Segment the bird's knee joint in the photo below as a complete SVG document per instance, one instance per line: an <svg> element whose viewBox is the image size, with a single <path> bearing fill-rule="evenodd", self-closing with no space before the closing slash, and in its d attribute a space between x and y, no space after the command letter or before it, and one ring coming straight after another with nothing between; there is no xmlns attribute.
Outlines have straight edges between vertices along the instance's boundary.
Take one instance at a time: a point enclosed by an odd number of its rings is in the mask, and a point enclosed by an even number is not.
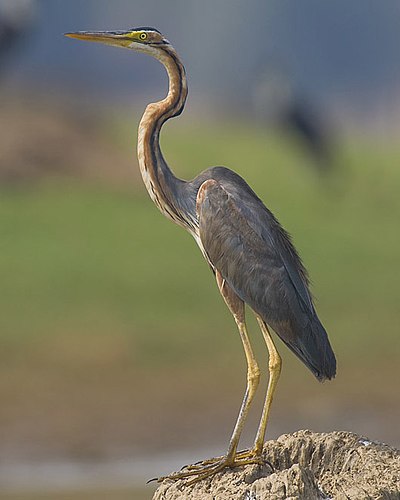
<svg viewBox="0 0 400 500"><path fill-rule="evenodd" d="M269 360L269 365L268 363L269 369L269 370L275 372L280 373L281 371L282 362L280 357L278 356L276 357L271 357Z"/></svg>
<svg viewBox="0 0 400 500"><path fill-rule="evenodd" d="M247 380L249 384L257 386L259 382L260 378L260 370L258 366L256 365L254 366L252 366L251 369L248 370L247 379Z"/></svg>

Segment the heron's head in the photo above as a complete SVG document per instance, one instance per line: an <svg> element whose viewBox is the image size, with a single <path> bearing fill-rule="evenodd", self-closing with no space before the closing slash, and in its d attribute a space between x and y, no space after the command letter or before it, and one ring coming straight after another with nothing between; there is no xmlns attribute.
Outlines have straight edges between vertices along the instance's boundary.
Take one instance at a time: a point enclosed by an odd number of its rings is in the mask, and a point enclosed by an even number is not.
<svg viewBox="0 0 400 500"><path fill-rule="evenodd" d="M169 41L165 39L163 35L159 31L154 28L148 27L141 27L139 28L135 28L125 31L83 31L68 33L64 35L68 37L86 41L99 42L108 45L132 49L139 52L150 53L152 56L156 50L164 47L170 45Z"/></svg>

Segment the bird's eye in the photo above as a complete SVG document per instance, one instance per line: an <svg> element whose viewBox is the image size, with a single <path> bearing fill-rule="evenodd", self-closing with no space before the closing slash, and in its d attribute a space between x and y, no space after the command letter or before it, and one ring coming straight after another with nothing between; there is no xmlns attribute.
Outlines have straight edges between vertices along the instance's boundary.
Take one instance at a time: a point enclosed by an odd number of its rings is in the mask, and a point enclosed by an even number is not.
<svg viewBox="0 0 400 500"><path fill-rule="evenodd" d="M147 38L147 33L141 33L139 36L140 40L146 40Z"/></svg>

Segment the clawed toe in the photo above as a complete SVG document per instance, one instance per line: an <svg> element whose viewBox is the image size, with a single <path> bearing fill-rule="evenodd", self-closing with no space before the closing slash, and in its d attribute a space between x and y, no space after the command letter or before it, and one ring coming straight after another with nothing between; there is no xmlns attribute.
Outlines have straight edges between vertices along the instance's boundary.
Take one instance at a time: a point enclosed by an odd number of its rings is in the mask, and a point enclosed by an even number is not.
<svg viewBox="0 0 400 500"><path fill-rule="evenodd" d="M185 466L180 472L159 478L157 482L162 482L167 479L174 480L187 479L187 485L191 485L216 474L227 468L231 468L231 469L242 466L254 464L258 465L262 465L266 462L259 456L255 456L251 451L239 452L235 458L223 457L214 458L202 461L192 465Z"/></svg>
<svg viewBox="0 0 400 500"><path fill-rule="evenodd" d="M183 467L182 470L187 470L192 471L201 470L205 468L206 467L214 465L223 461L226 457L220 456L221 457L216 457L200 461L195 463L196 464L188 465Z"/></svg>

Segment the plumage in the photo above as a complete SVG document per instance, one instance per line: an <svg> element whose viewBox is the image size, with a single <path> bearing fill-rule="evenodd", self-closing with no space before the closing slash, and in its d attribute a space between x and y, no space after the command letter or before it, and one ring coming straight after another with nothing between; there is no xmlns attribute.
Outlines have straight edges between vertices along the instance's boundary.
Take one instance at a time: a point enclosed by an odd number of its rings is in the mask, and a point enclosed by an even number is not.
<svg viewBox="0 0 400 500"><path fill-rule="evenodd" d="M247 363L247 385L226 456L191 466L190 470L171 475L172 479L195 476L192 482L209 476L227 467L251 464L263 464L262 450L271 404L281 370L281 360L268 328L269 324L284 342L305 364L319 380L331 379L336 373L336 361L326 333L317 316L309 289L307 273L289 237L272 214L243 179L231 170L223 167L214 167L204 171L192 181L185 181L176 177L168 166L162 154L159 142L161 127L169 119L180 114L184 108L187 92L185 70L175 50L159 31L152 28L138 28L123 32L79 32L67 34L72 37L132 49L156 57L164 66L169 76L169 90L165 99L147 106L140 123L138 137L138 160L143 180L152 200L164 215L190 232L195 239L215 275L218 288L235 320L242 341ZM259 382L260 372L247 331L244 304L249 305L256 315L269 355L268 367L270 376L260 422L252 450L237 452L238 443Z"/></svg>
<svg viewBox="0 0 400 500"><path fill-rule="evenodd" d="M201 241L212 267L218 270L237 295L255 311L265 321L320 380L330 379L335 375L336 365L335 358L326 333L316 314L309 289L306 271L289 237L272 214L241 177L228 169L218 167L208 171L209 179L214 179L215 183L210 184L198 209L199 232Z"/></svg>

